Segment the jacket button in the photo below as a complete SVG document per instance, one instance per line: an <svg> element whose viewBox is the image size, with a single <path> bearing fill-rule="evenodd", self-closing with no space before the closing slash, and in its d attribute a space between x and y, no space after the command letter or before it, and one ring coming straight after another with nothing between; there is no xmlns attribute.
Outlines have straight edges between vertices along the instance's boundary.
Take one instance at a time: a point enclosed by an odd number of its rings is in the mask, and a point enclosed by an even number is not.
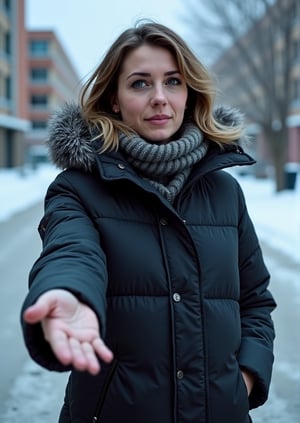
<svg viewBox="0 0 300 423"><path fill-rule="evenodd" d="M125 169L125 165L121 163L117 163L119 164L117 165L119 169L124 170Z"/></svg>
<svg viewBox="0 0 300 423"><path fill-rule="evenodd" d="M179 378L179 380L183 379L184 375L183 371L182 370L178 370L176 374L178 380Z"/></svg>
<svg viewBox="0 0 300 423"><path fill-rule="evenodd" d="M173 296L173 300L176 302L180 302L181 300L181 295L178 293L174 293Z"/></svg>
<svg viewBox="0 0 300 423"><path fill-rule="evenodd" d="M166 226L168 223L168 222L167 218L162 218L160 219L160 223L162 226Z"/></svg>

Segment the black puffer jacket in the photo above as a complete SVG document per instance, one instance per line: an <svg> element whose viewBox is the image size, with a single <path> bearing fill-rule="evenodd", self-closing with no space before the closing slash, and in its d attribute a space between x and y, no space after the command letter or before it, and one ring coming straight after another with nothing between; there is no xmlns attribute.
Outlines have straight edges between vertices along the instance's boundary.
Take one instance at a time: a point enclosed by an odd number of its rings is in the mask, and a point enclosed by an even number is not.
<svg viewBox="0 0 300 423"><path fill-rule="evenodd" d="M40 294L51 288L66 288L96 310L107 343L115 354L113 365L105 365L98 376L72 371L60 422L147 423L247 423L249 407L256 407L266 401L273 361L272 348L274 333L270 314L276 304L267 289L269 278L254 229L247 212L242 192L236 180L220 168L250 164L254 162L236 143L222 151L213 143L204 159L196 165L185 186L172 206L146 181L139 177L119 152L96 154L97 144L91 140L78 108L67 106L52 124L50 144L53 159L67 170L59 174L48 190L45 205L45 214L39 228L43 243L43 251L30 273L30 290L22 309L35 302ZM67 370L56 360L42 334L39 325L23 324L25 341L32 358L48 369ZM240 368L246 368L255 374L256 382L249 401ZM237 118L226 111L219 111L220 119L231 124Z"/></svg>

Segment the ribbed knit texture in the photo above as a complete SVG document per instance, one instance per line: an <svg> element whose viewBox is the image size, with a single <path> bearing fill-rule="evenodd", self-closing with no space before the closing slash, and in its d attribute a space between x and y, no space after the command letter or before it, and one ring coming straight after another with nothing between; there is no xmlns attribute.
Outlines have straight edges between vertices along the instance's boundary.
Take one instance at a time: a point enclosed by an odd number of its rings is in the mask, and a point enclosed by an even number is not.
<svg viewBox="0 0 300 423"><path fill-rule="evenodd" d="M141 176L150 181L167 200L173 203L177 195L181 190L191 171L194 164L199 161L206 153L208 146L204 140L201 131L193 124L189 123L184 125L181 137L177 140L170 141L166 144L153 143L148 142L136 135L128 136L124 134L120 134L119 141L121 150L124 152L128 160Z"/></svg>

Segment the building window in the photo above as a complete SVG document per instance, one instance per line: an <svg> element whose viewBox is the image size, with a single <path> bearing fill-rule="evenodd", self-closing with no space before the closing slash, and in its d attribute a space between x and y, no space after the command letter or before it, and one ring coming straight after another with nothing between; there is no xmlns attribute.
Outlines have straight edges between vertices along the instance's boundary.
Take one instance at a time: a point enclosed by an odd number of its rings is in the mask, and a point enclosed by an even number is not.
<svg viewBox="0 0 300 423"><path fill-rule="evenodd" d="M31 81L34 82L43 82L47 81L48 77L48 70L45 68L34 68L30 70Z"/></svg>
<svg viewBox="0 0 300 423"><path fill-rule="evenodd" d="M11 0L5 0L4 2L4 6L6 11L10 11L11 7Z"/></svg>
<svg viewBox="0 0 300 423"><path fill-rule="evenodd" d="M10 100L12 98L12 94L11 77L9 76L8 75L5 79L5 91L6 99Z"/></svg>
<svg viewBox="0 0 300 423"><path fill-rule="evenodd" d="M43 130L47 129L47 121L37 120L37 121L35 120L31 122L32 126L32 129L35 130Z"/></svg>
<svg viewBox="0 0 300 423"><path fill-rule="evenodd" d="M30 54L33 56L47 56L48 52L49 44L47 40L31 40L29 44L29 46Z"/></svg>
<svg viewBox="0 0 300 423"><path fill-rule="evenodd" d="M292 51L293 57L296 62L299 62L300 60L300 40L294 40L292 46Z"/></svg>
<svg viewBox="0 0 300 423"><path fill-rule="evenodd" d="M295 2L292 4L291 15L292 16L296 19L298 19L300 16L300 10L299 3L297 2Z"/></svg>
<svg viewBox="0 0 300 423"><path fill-rule="evenodd" d="M10 55L11 53L11 35L8 31L6 34L5 32L5 37L4 41L5 45L5 50L6 54Z"/></svg>
<svg viewBox="0 0 300 423"><path fill-rule="evenodd" d="M46 106L47 106L48 102L48 98L47 95L41 94L39 95L32 95L31 97L30 104L35 107Z"/></svg>
<svg viewBox="0 0 300 423"><path fill-rule="evenodd" d="M297 79L293 81L293 89L292 87L293 91L292 96L294 100L300 100L300 79Z"/></svg>

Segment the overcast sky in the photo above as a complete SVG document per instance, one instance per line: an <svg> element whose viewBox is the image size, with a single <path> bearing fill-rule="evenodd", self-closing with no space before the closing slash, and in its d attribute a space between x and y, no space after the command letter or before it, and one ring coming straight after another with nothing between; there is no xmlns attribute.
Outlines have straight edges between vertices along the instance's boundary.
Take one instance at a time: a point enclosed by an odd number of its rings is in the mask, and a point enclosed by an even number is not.
<svg viewBox="0 0 300 423"><path fill-rule="evenodd" d="M70 59L81 78L85 78L99 63L103 54L119 34L129 26L133 26L136 20L142 18L151 18L170 27L177 32L187 41L187 30L182 17L185 13L185 0L26 0L26 25L28 29L34 29L53 30L63 45Z"/></svg>

